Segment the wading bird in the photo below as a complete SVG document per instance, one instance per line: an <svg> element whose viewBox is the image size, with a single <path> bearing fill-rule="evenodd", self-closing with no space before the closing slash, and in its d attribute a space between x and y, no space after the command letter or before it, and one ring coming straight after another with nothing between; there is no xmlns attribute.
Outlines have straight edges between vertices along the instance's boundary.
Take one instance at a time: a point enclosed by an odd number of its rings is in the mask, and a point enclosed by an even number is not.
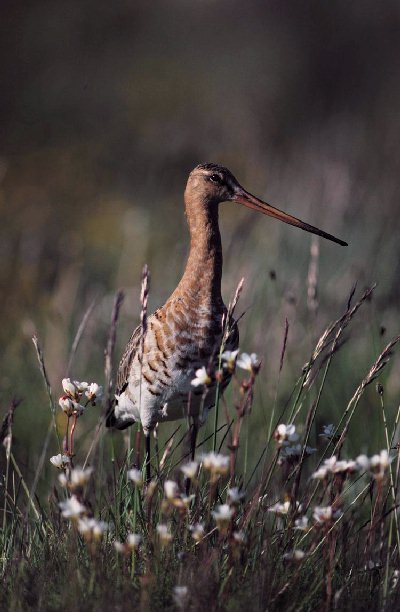
<svg viewBox="0 0 400 612"><path fill-rule="evenodd" d="M141 352L141 325L133 332L121 360L117 376L115 403L107 419L107 426L124 429L136 422L141 422L146 439L146 456L147 474L149 478L150 448L150 433L158 422L188 417L193 419L191 441L192 455L194 452L199 411L204 416L215 403L215 387L210 386L204 398L203 389L191 384L197 370L208 365L211 359L217 360L222 337L222 321L227 312L221 295L222 251L218 219L219 203L227 201L236 202L267 215L342 245L346 243L262 201L245 190L228 169L219 165L208 163L199 165L190 173L184 194L185 210L190 232L190 251L185 270L178 285L164 306L148 317L146 334ZM236 350L239 340L237 324L231 320L229 333L224 346L225 350ZM221 384L222 391L229 382L230 374L226 372Z"/></svg>

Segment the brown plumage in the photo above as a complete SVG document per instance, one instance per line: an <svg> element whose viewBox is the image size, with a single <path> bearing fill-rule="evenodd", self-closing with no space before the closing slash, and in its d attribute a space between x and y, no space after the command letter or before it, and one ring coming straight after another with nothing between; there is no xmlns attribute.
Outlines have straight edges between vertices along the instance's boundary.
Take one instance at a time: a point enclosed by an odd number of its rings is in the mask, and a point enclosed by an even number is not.
<svg viewBox="0 0 400 612"><path fill-rule="evenodd" d="M190 173L185 192L185 209L190 232L190 252L183 276L177 287L164 306L148 317L142 364L139 358L140 326L134 331L122 357L117 376L116 399L113 411L108 417L107 425L122 429L137 421L142 423L145 434L149 433L159 421L177 419L188 415L204 420L208 410L214 405L215 393L214 388L209 389L204 402L203 389L190 385L197 369L207 365L218 357L222 336L222 320L227 311L221 296L222 251L218 220L218 205L224 201L234 201L343 245L346 243L271 206L248 193L241 187L229 170L216 164L201 164ZM230 321L231 332L225 346L225 350L235 350L238 345L238 331L236 322ZM230 381L227 374L223 382L223 388Z"/></svg>

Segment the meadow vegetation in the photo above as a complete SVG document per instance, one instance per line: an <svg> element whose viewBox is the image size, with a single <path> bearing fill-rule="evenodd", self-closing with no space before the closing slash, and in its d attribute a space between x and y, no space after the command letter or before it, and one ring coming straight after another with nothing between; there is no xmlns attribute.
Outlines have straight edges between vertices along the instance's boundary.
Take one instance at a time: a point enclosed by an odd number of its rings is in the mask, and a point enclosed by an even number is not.
<svg viewBox="0 0 400 612"><path fill-rule="evenodd" d="M250 424L254 415L254 398L259 378L263 377L263 364L256 354L220 351L220 366L233 372L232 395L219 398L197 445L195 460L190 461L187 443L190 422L176 423L166 440L157 427L151 459L152 481L145 482L145 466L139 425L124 436L107 433L103 422L113 396L112 365L121 294L116 296L105 357L105 394L101 385L63 378L61 397L56 402L48 380L46 362L37 337L33 339L49 403L48 430L43 435L43 446L30 487L13 453L13 422L20 409L17 401L12 402L3 424L1 436L6 456L1 541L1 568L3 583L0 602L3 609L96 609L109 606L115 609L238 609L247 604L256 609L308 610L313 609L395 609L399 604L399 531L397 507L400 461L397 431L400 414L387 407L382 377L400 337L393 338L374 360L342 410L336 423L326 423L318 430L325 386L334 373L346 333L361 309L366 307L374 291L371 287L358 296L352 290L345 312L325 329L301 371L286 404L274 402L262 421L262 444L252 438ZM348 435L367 388L373 388L383 446L371 456L349 454ZM87 415L103 404L103 408L87 442L79 431ZM46 497L39 497L36 490L46 462L54 471ZM194 383L202 386L206 397L208 384L220 371L197 371ZM278 379L284 367L289 328L286 324L279 359ZM50 456L50 439L55 437L57 454ZM88 317L84 318L78 334L83 334Z"/></svg>
<svg viewBox="0 0 400 612"><path fill-rule="evenodd" d="M0 364L0 539L0 609L184 609L391 610L399 608L399 436L400 360L398 354L400 286L399 146L400 66L399 10L395 0L321 3L239 1L150 3L73 0L63 4L37 0L28 4L4 3L0 22L2 70L0 169L0 285L1 289ZM181 198L188 173L199 162L226 164L247 190L350 243L344 249L226 202L219 209L224 256L223 295L227 304L242 277L245 281L235 313L240 319L240 355L220 362L234 370L233 380L200 432L194 465L189 465L186 421L160 425L152 442L152 483L143 483L143 442L136 426L127 433L107 432L102 422L112 399L117 361L142 314L140 273L146 261L151 274L149 313L164 303L180 279L189 243ZM88 389L81 381L101 385Z"/></svg>

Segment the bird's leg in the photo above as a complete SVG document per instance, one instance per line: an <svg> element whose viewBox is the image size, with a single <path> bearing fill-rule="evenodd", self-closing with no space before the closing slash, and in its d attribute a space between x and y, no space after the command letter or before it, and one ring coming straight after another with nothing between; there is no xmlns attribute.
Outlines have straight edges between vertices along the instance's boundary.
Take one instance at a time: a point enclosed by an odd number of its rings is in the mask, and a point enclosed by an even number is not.
<svg viewBox="0 0 400 612"><path fill-rule="evenodd" d="M195 456L196 444L198 429L198 423L197 419L193 419L193 421L190 426L189 432L190 446L190 458L192 462ZM190 478L186 478L186 495L188 496L190 492L191 482Z"/></svg>
<svg viewBox="0 0 400 612"><path fill-rule="evenodd" d="M146 484L149 484L151 479L150 458L150 432L146 433L145 434L145 454L146 476Z"/></svg>
<svg viewBox="0 0 400 612"><path fill-rule="evenodd" d="M195 456L198 427L198 423L196 419L194 419L190 429L190 453L191 461L193 461Z"/></svg>
<svg viewBox="0 0 400 612"><path fill-rule="evenodd" d="M154 441L155 452L157 468L157 471L159 471L160 467L159 446L158 441L158 423L157 423L153 431Z"/></svg>

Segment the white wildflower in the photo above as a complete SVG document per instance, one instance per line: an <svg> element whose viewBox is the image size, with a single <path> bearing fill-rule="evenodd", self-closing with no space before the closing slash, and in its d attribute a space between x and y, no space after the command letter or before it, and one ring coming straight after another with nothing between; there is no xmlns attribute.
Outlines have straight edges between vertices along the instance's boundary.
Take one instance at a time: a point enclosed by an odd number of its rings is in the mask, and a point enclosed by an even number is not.
<svg viewBox="0 0 400 612"><path fill-rule="evenodd" d="M143 479L142 472L136 468L133 468L127 471L127 478L133 482L136 485L140 487L143 485Z"/></svg>
<svg viewBox="0 0 400 612"><path fill-rule="evenodd" d="M236 543L241 545L246 543L247 539L246 535L244 531L236 531L232 534Z"/></svg>
<svg viewBox="0 0 400 612"><path fill-rule="evenodd" d="M307 531L308 529L309 520L307 516L304 515L296 519L294 524L294 528L301 531Z"/></svg>
<svg viewBox="0 0 400 612"><path fill-rule="evenodd" d="M369 470L370 466L370 461L367 455L364 454L360 455L356 458L356 464L357 466L360 471L365 471Z"/></svg>
<svg viewBox="0 0 400 612"><path fill-rule="evenodd" d="M325 466L328 471L333 472L335 468L337 461L337 457L334 455L329 458L325 460L323 465Z"/></svg>
<svg viewBox="0 0 400 612"><path fill-rule="evenodd" d="M85 408L76 401L72 399L67 395L65 395L60 397L59 402L59 406L68 417L75 416L75 415L79 416L83 414Z"/></svg>
<svg viewBox="0 0 400 612"><path fill-rule="evenodd" d="M216 453L212 451L202 455L201 458L203 465L204 469L216 475L222 475L228 473L229 469L230 458L221 454Z"/></svg>
<svg viewBox="0 0 400 612"><path fill-rule="evenodd" d="M269 508L268 509L269 512L273 512L280 515L287 515L289 511L291 505L289 500L287 500L283 503L279 503L279 501Z"/></svg>
<svg viewBox="0 0 400 612"><path fill-rule="evenodd" d="M312 478L316 479L323 480L328 476L328 473L337 474L342 474L351 473L355 472L358 467L357 462L352 460L338 460L334 454L333 456L325 460L323 464L313 473Z"/></svg>
<svg viewBox="0 0 400 612"><path fill-rule="evenodd" d="M124 554L127 554L135 550L137 550L142 540L141 534L131 533L127 537L126 542L124 543L117 541L114 542L114 546L117 552Z"/></svg>
<svg viewBox="0 0 400 612"><path fill-rule="evenodd" d="M164 544L171 542L172 538L173 537L166 524L157 524L156 528L160 541Z"/></svg>
<svg viewBox="0 0 400 612"><path fill-rule="evenodd" d="M175 603L178 608L182 610L186 609L189 595L189 591L187 586L175 586L173 590L173 598Z"/></svg>
<svg viewBox="0 0 400 612"><path fill-rule="evenodd" d="M85 390L85 394L89 401L93 402L94 404L96 399L97 400L101 399L103 392L103 390L101 386L94 382L88 386L86 392Z"/></svg>
<svg viewBox="0 0 400 612"><path fill-rule="evenodd" d="M62 379L62 386L64 391L70 398L74 399L78 399L79 395L79 391L76 385L69 379L71 378L66 378Z"/></svg>
<svg viewBox="0 0 400 612"><path fill-rule="evenodd" d="M227 504L222 504L217 506L215 510L212 513L213 517L217 524L218 529L223 530L227 528L229 524L234 513L234 510Z"/></svg>
<svg viewBox="0 0 400 612"><path fill-rule="evenodd" d="M199 464L199 463L195 461L191 461L186 464L185 464L180 468L186 478L188 478L192 480L196 478L198 470Z"/></svg>
<svg viewBox="0 0 400 612"><path fill-rule="evenodd" d="M328 476L328 468L324 466L320 466L312 475L311 477L312 479L323 480Z"/></svg>
<svg viewBox="0 0 400 612"><path fill-rule="evenodd" d="M204 366L201 368L196 370L196 374L195 378L191 381L191 385L195 387L201 386L201 385L205 386L209 386L211 384L212 380L208 373L206 368Z"/></svg>
<svg viewBox="0 0 400 612"><path fill-rule="evenodd" d="M295 442L299 439L299 435L295 432L296 428L294 424L284 425L286 424L279 424L274 434L274 438L276 439L279 444L283 444L285 442Z"/></svg>
<svg viewBox="0 0 400 612"><path fill-rule="evenodd" d="M384 477L384 473L388 468L390 464L391 460L386 449L381 451L379 455L378 454L374 455L370 458L370 469L376 479L380 479Z"/></svg>
<svg viewBox="0 0 400 612"><path fill-rule="evenodd" d="M260 361L258 357L255 353L250 354L250 355L246 353L242 353L237 360L236 364L238 367L251 373L257 373L260 367Z"/></svg>
<svg viewBox="0 0 400 612"><path fill-rule="evenodd" d="M59 454L54 456L50 457L50 461L56 468L61 469L65 469L65 468L69 463L70 465L70 457L66 456L68 455Z"/></svg>
<svg viewBox="0 0 400 612"><path fill-rule="evenodd" d="M284 554L283 557L285 560L292 561L299 561L303 560L306 554L305 552L299 549L296 549L292 551Z"/></svg>
<svg viewBox="0 0 400 612"><path fill-rule="evenodd" d="M66 416L72 416L72 415L77 404L74 400L72 400L68 395L64 395L59 398L59 405L62 410L68 415Z"/></svg>
<svg viewBox="0 0 400 612"><path fill-rule="evenodd" d="M72 497L65 501L59 502L59 506L62 512L62 517L69 519L75 519L80 518L82 514L86 513L86 507L79 501L77 497L73 495Z"/></svg>
<svg viewBox="0 0 400 612"><path fill-rule="evenodd" d="M108 528L108 524L106 522L97 520L92 518L83 517L78 520L78 528L79 532L83 535L86 540L91 541L93 540L96 541L100 540L105 532Z"/></svg>
<svg viewBox="0 0 400 612"><path fill-rule="evenodd" d="M221 359L223 364L223 368L228 370L229 372L233 372L235 368L237 356L239 352L239 349L238 349L234 351L224 351L221 355Z"/></svg>
<svg viewBox="0 0 400 612"><path fill-rule="evenodd" d="M171 480L166 480L164 483L164 491L166 498L171 500L176 498L180 496L179 488L176 482Z"/></svg>
<svg viewBox="0 0 400 612"><path fill-rule="evenodd" d="M134 550L138 548L142 540L142 536L140 534L134 533L129 533L127 537L126 543L131 550Z"/></svg>
<svg viewBox="0 0 400 612"><path fill-rule="evenodd" d="M238 487L232 487L234 488L229 488L227 492L227 496L229 503L233 504L237 504L244 498L245 494L245 492L241 490L240 491Z"/></svg>
<svg viewBox="0 0 400 612"><path fill-rule="evenodd" d="M336 474L337 473L353 473L356 469L357 465L355 461L351 460L337 460L332 470L332 472Z"/></svg>
<svg viewBox="0 0 400 612"><path fill-rule="evenodd" d="M329 522L336 519L340 517L342 513L340 510L335 510L332 506L322 507L318 506L314 508L313 517L317 524L321 524Z"/></svg>
<svg viewBox="0 0 400 612"><path fill-rule="evenodd" d="M204 529L204 524L200 523L197 523L189 527L190 530L192 534L192 538L197 542L199 542L203 539L204 535L205 527Z"/></svg>
<svg viewBox="0 0 400 612"><path fill-rule="evenodd" d="M77 389L80 394L82 394L88 387L88 383L84 381L78 381L74 380L73 383Z"/></svg>
<svg viewBox="0 0 400 612"><path fill-rule="evenodd" d="M60 484L63 488L66 488L68 485L68 478L64 472L63 472L58 475L58 479Z"/></svg>
<svg viewBox="0 0 400 612"><path fill-rule="evenodd" d="M329 472L336 474L349 472L354 472L356 468L356 462L354 461L342 460L338 460L334 454L333 456L325 460L322 467L326 469Z"/></svg>
<svg viewBox="0 0 400 612"><path fill-rule="evenodd" d="M85 469L78 466L71 470L70 479L71 487L81 488L85 486L89 480L93 470L92 466Z"/></svg>

